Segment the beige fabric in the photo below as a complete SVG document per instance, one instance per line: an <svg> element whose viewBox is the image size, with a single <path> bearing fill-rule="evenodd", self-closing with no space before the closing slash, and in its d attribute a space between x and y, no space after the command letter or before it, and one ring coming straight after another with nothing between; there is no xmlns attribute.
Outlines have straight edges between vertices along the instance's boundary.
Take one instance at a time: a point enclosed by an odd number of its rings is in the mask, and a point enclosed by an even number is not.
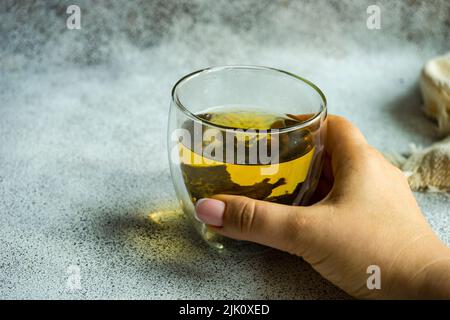
<svg viewBox="0 0 450 320"><path fill-rule="evenodd" d="M420 85L424 102L424 110L426 114L437 121L439 132L449 134L450 132L450 52L448 54L434 58L426 63L422 70L420 78Z"/></svg>
<svg viewBox="0 0 450 320"><path fill-rule="evenodd" d="M409 156L404 156L397 154L384 154L390 161L404 172L412 189L418 191L450 192L450 135L447 138L424 149L419 149L413 146ZM421 89L424 101L424 110L427 115L435 119L438 125L438 130L442 133L450 134L450 52L449 54L432 59L425 64L420 77L420 81Z"/></svg>
<svg viewBox="0 0 450 320"><path fill-rule="evenodd" d="M436 143L429 147L424 149L418 149L414 147L410 156L406 157L396 154L387 154L386 156L391 162L402 170L408 178L408 182L413 190L418 191L445 192L450 192L450 136L444 140Z"/></svg>

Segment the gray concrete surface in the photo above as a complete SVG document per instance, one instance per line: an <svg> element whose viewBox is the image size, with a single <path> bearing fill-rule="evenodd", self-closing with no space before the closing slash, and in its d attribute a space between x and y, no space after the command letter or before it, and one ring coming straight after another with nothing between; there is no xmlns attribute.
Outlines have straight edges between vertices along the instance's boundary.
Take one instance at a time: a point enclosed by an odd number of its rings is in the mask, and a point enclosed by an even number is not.
<svg viewBox="0 0 450 320"><path fill-rule="evenodd" d="M239 64L265 65L285 69L306 77L319 85L328 97L330 112L347 116L358 125L371 143L381 150L407 151L409 144L427 145L436 140L435 124L422 115L417 79L422 63L431 57L450 50L450 2L444 1L164 1L7 1L0 5L0 298L282 298L295 299L348 298L345 294L323 279L300 259L277 251L251 257L221 257L211 252L197 237L179 212L170 180L165 147L165 132L171 87L178 78L190 71L212 65ZM448 195L416 193L417 198L433 228L446 243L450 244L450 209ZM65 22L67 5L75 3L81 7L81 30L67 30ZM368 30L366 7L374 2L381 7L381 30ZM81 289L72 291L67 285L71 265L80 267Z"/></svg>

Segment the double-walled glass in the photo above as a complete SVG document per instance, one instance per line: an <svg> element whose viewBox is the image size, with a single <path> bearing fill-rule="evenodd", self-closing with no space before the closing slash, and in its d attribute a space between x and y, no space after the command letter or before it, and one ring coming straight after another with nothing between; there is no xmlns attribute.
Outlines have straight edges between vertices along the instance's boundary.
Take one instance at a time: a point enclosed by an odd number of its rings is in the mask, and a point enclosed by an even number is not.
<svg viewBox="0 0 450 320"><path fill-rule="evenodd" d="M244 66L224 66L196 71L180 79L173 87L168 130L168 146L170 166L173 183L182 208L203 238L211 245L221 251L242 252L254 252L255 246L247 242L229 239L219 236L195 218L195 205L198 200L220 194L241 195L257 199L292 205L303 205L315 190L321 170L326 132L326 99L322 92L312 83L291 73L266 67Z"/></svg>

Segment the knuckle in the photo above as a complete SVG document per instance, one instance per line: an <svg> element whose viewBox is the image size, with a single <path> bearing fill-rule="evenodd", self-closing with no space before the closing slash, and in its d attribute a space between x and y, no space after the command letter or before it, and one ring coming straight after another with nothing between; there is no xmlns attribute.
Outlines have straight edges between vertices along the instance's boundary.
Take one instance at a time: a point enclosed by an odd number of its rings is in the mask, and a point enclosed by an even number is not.
<svg viewBox="0 0 450 320"><path fill-rule="evenodd" d="M295 215L294 224L296 232L305 232L308 228L310 225L309 219L306 219L304 216L300 215Z"/></svg>
<svg viewBox="0 0 450 320"><path fill-rule="evenodd" d="M355 155L355 161L360 169L373 170L378 170L380 169L380 165L382 162L382 156L378 150L377 150L373 147L369 145L367 145L362 148L360 152Z"/></svg>
<svg viewBox="0 0 450 320"><path fill-rule="evenodd" d="M370 168L373 167L373 159L371 155L371 151L365 147L363 147L359 152L355 152L349 155L348 156L348 165L357 171L365 171Z"/></svg>
<svg viewBox="0 0 450 320"><path fill-rule="evenodd" d="M370 145L367 146L368 151L367 152L373 157L379 160L384 160L384 157L380 151L374 147Z"/></svg>
<svg viewBox="0 0 450 320"><path fill-rule="evenodd" d="M293 237L297 238L301 236L303 236L309 233L309 232L312 227L312 222L313 224L311 217L308 216L308 217L302 214L295 213L293 214L292 215L292 220L293 222L291 226L291 232Z"/></svg>
<svg viewBox="0 0 450 320"><path fill-rule="evenodd" d="M248 233L252 231L254 224L255 217L256 213L256 209L255 202L247 198L243 197L244 198L240 199L236 216L236 221L238 230L242 233Z"/></svg>
<svg viewBox="0 0 450 320"><path fill-rule="evenodd" d="M313 216L319 213L314 211L314 215L307 214L296 211L292 211L290 218L292 222L287 226L284 246L288 252L296 254L300 256L305 256L306 252L310 250L313 244L317 239L315 239L317 236L317 232L316 232L319 227L318 221L319 217Z"/></svg>
<svg viewBox="0 0 450 320"><path fill-rule="evenodd" d="M370 145L366 145L364 149L364 153L363 153L368 160L379 160L381 159L381 155L377 149Z"/></svg>

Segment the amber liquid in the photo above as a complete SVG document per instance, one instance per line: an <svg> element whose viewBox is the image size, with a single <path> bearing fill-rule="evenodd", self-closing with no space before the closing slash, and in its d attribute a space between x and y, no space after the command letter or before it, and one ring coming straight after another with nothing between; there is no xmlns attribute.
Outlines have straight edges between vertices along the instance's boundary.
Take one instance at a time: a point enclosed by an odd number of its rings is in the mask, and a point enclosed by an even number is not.
<svg viewBox="0 0 450 320"><path fill-rule="evenodd" d="M307 177L314 151L314 147L311 128L294 129L308 117L279 114L272 114L256 110L241 110L228 107L210 109L196 116L206 121L202 123L203 130L211 128L210 123L219 126L215 129L226 131L232 136L234 145L239 142L244 143L245 157L244 163L237 163L237 156L226 158L229 149L225 149L225 142L217 147L223 147L223 158L218 160L196 151L195 146L201 143L204 148L211 141L191 141L190 145L180 143L181 169L186 188L193 203L202 198L210 197L216 194L223 194L247 196L252 198L286 204L294 204L304 181ZM276 143L278 154L278 162L269 164L257 162L250 163L248 153L252 145L262 139L267 139L266 143L271 149ZM184 123L183 127L193 133L194 121L190 119ZM232 129L253 129L253 135L246 137L240 131ZM285 129L292 127L292 131ZM265 132L259 134L260 130Z"/></svg>

